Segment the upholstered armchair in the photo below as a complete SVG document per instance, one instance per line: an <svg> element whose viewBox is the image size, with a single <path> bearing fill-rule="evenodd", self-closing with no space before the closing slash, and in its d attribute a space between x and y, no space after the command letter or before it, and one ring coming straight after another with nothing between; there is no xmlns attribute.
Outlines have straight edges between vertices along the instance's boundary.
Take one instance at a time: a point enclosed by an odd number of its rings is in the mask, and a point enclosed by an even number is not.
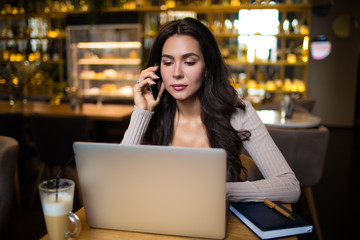
<svg viewBox="0 0 360 240"><path fill-rule="evenodd" d="M0 136L0 239L5 236L7 225L8 220L11 208L12 208L12 201L14 190L14 179L18 156L19 146L18 148L18 143L15 139L8 137L4 136Z"/></svg>
<svg viewBox="0 0 360 240"><path fill-rule="evenodd" d="M322 174L325 162L329 136L329 130L324 126L320 126L319 128L301 129L294 129L276 128L268 127L269 133L291 167L300 183L302 193L306 200L318 239L322 240L322 235L316 207L312 191L312 187L320 181ZM247 180L252 181L262 179L261 174L252 159L248 157L248 153L245 152L240 158L244 167L248 170L248 176Z"/></svg>
<svg viewBox="0 0 360 240"><path fill-rule="evenodd" d="M308 205L318 239L321 240L322 236L315 203L312 191L312 187L320 181L322 174L325 162L329 136L329 130L324 126L320 126L319 128L303 129L292 129L268 128L270 134L292 169L299 181L302 189L302 194L304 195Z"/></svg>

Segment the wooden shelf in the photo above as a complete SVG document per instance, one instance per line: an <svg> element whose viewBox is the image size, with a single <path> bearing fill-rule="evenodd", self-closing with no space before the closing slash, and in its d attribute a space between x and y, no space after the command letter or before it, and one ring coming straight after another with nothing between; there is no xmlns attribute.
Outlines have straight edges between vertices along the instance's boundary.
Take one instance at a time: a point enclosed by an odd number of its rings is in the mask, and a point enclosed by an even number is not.
<svg viewBox="0 0 360 240"><path fill-rule="evenodd" d="M120 79L115 77L113 78L108 77L98 78L91 78L81 77L78 79L82 80L97 81L116 81L127 82L134 83L136 79L122 79L122 78Z"/></svg>
<svg viewBox="0 0 360 240"><path fill-rule="evenodd" d="M65 61L63 60L53 60L41 61L43 60L35 61L26 61L28 60L20 61L5 61L1 60L0 63L0 64L4 64L8 63L17 64L27 62L31 63L29 64L41 63L58 64L65 64Z"/></svg>
<svg viewBox="0 0 360 240"><path fill-rule="evenodd" d="M271 5L261 4L257 5L253 4L240 4L239 6L235 6L218 4L212 5L204 5L176 6L173 8L166 8L166 5L160 6L144 6L131 9L120 7L113 7L103 10L104 13L109 12L153 12L176 11L193 11L199 13L232 13L237 12L242 9L276 9L280 11L295 12L300 12L307 11L311 9L311 4L277 4ZM77 11L61 12L54 12L46 13L44 12L30 13L11 15L13 14L0 15L0 20L15 19L22 19L32 17L63 18L64 18L68 15L77 15L88 14L91 12L85 11L75 10Z"/></svg>
<svg viewBox="0 0 360 240"><path fill-rule="evenodd" d="M16 14L10 14L0 15L0 20L18 20L30 18L34 17L47 18L65 18L67 14L68 13L58 12L47 13L41 12L37 12L39 13L34 13Z"/></svg>
<svg viewBox="0 0 360 240"><path fill-rule="evenodd" d="M261 61L249 62L245 62L240 60L232 59L225 59L226 64L231 65L235 65L233 66L239 65L243 65L247 66L252 65L258 65L277 66L299 66L299 67L303 66L307 66L308 63L304 62L289 63L285 61L278 61L274 62L268 61Z"/></svg>
<svg viewBox="0 0 360 240"><path fill-rule="evenodd" d="M237 12L242 9L276 9L280 11L296 12L300 12L307 11L311 9L311 4L286 4L264 5L242 4L240 6L220 5L212 5L206 6L202 5L196 6L176 6L173 8L169 8L158 6L146 6L138 8L132 9L126 9L119 7L109 9L104 12L120 12L124 11L131 12L153 12L176 11L193 11L199 13L233 13ZM71 12L68 14L72 14Z"/></svg>
<svg viewBox="0 0 360 240"><path fill-rule="evenodd" d="M225 33L218 32L220 33L213 33L214 37L217 38L235 38L241 36L273 36L279 38L298 39L302 39L307 36L310 36L307 34L299 34L289 33L291 34L282 33L265 35L261 34L241 34L229 32L223 32ZM150 33L152 34L146 33L142 34L143 38L151 38L156 37L156 33Z"/></svg>
<svg viewBox="0 0 360 240"><path fill-rule="evenodd" d="M66 39L66 36L54 37L35 37L26 36L22 37L0 37L0 41L9 41L13 40L15 41L19 40L19 41L36 40L55 40Z"/></svg>
<svg viewBox="0 0 360 240"><path fill-rule="evenodd" d="M141 59L122 58L110 58L106 59L79 59L78 64L83 65L137 65L141 63Z"/></svg>

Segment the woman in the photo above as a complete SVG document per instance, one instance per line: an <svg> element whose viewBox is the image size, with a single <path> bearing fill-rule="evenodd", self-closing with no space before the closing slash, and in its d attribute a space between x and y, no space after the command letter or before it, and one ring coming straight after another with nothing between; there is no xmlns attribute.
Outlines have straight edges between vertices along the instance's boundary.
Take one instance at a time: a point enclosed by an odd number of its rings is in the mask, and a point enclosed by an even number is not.
<svg viewBox="0 0 360 240"><path fill-rule="evenodd" d="M232 201L262 201L266 199L287 202L296 202L300 194L299 182L276 146L250 103L239 99L229 82L229 73L220 52L215 39L209 30L200 22L191 18L187 18L180 20L172 21L161 28L152 46L147 68L141 72L139 79L134 87L134 98L135 106L129 125L121 144L144 144L208 148L223 148L227 153L228 172L227 193L228 199ZM246 170L242 165L239 158L245 147L265 179L256 181L244 181L240 176L246 175ZM159 87L159 94L155 100L149 87L157 83Z"/></svg>

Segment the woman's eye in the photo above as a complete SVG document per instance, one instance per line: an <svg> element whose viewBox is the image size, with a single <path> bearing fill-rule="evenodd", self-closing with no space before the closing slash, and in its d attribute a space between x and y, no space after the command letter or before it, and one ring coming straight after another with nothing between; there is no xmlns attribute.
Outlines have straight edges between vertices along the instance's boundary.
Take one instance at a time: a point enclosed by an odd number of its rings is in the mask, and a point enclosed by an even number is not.
<svg viewBox="0 0 360 240"><path fill-rule="evenodd" d="M164 60L163 65L168 66L172 64L173 63L169 61L165 61Z"/></svg>
<svg viewBox="0 0 360 240"><path fill-rule="evenodd" d="M185 64L192 66L193 65L197 62L193 61L186 61Z"/></svg>

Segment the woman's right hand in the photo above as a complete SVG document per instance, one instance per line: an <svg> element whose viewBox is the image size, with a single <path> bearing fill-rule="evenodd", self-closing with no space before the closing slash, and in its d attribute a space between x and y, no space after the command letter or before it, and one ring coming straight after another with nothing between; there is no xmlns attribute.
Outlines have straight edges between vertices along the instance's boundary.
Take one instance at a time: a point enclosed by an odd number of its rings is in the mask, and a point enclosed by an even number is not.
<svg viewBox="0 0 360 240"><path fill-rule="evenodd" d="M159 80L160 87L158 96L156 100L154 98L149 88L150 85L156 84L157 83L153 80L155 79L159 79L159 77L154 73L158 70L159 66L153 66L148 68L141 71L139 78L134 86L134 101L136 106L140 108L151 112L160 101L160 99L164 90L164 85Z"/></svg>

